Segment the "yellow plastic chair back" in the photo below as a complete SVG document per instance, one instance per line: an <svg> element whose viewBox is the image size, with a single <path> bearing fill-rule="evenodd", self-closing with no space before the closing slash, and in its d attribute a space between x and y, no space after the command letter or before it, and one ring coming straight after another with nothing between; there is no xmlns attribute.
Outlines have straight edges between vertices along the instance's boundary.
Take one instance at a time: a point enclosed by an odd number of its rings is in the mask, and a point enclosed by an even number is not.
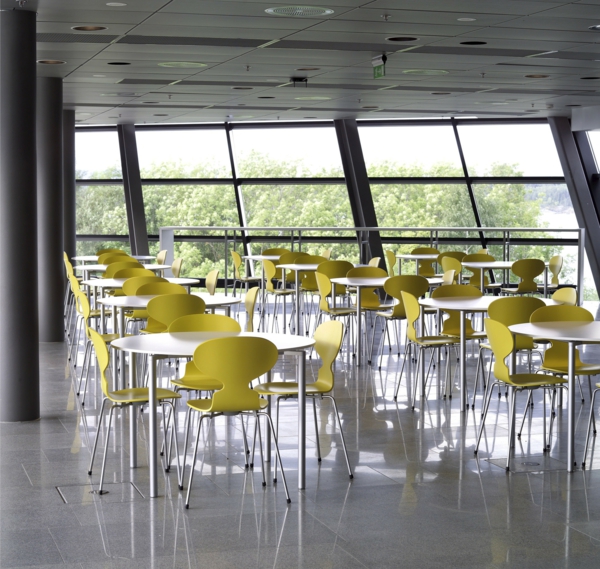
<svg viewBox="0 0 600 569"><path fill-rule="evenodd" d="M388 276L387 272L383 269L376 267L368 266L370 267L359 267L353 268L347 273L347 277L371 277L375 278L386 277ZM368 309L379 308L381 304L379 296L376 292L376 288L367 287L361 289L361 308Z"/></svg>
<svg viewBox="0 0 600 569"><path fill-rule="evenodd" d="M260 291L259 287L252 288L246 293L244 301L247 319L246 326L246 332L253 332L254 330L253 324L254 318L254 314L257 296Z"/></svg>
<svg viewBox="0 0 600 569"><path fill-rule="evenodd" d="M109 352L106 343L100 334L90 327L88 331L89 336L93 343L100 373L101 381L101 386L103 394L108 398L110 394L109 385L106 375L106 370L109 364Z"/></svg>
<svg viewBox="0 0 600 569"><path fill-rule="evenodd" d="M538 284L533 280L545 271L545 263L539 259L522 259L514 262L511 268L512 272L521 279L516 290L517 293L536 292L538 291Z"/></svg>
<svg viewBox="0 0 600 569"><path fill-rule="evenodd" d="M489 253L489 249L487 248L481 248L474 254L483 254L488 255Z"/></svg>
<svg viewBox="0 0 600 569"><path fill-rule="evenodd" d="M466 255L467 254L461 251L449 251L447 252L442 252L438 257L438 264L441 264L442 259L446 257L452 258L457 260L461 262Z"/></svg>
<svg viewBox="0 0 600 569"><path fill-rule="evenodd" d="M495 356L494 366L493 370L495 377L499 380L509 384L514 384L510 379L510 372L505 360L512 352L515 348L513 336L508 327L500 322L486 318L484 324L489 343Z"/></svg>
<svg viewBox="0 0 600 569"><path fill-rule="evenodd" d="M435 275L435 271L433 265L435 261L425 260L419 260L418 263L419 270L418 271L419 275L427 277L432 277ZM440 252L438 249L430 247L419 247L412 250L410 254L438 254L438 256Z"/></svg>
<svg viewBox="0 0 600 569"><path fill-rule="evenodd" d="M381 261L381 257L374 257L369 260L368 265L370 267L379 267L380 261Z"/></svg>
<svg viewBox="0 0 600 569"><path fill-rule="evenodd" d="M332 289L332 284L330 278L325 274L318 272L315 275L316 280L319 294L320 298L319 305L320 310L327 312L330 309L327 297L331 295Z"/></svg>
<svg viewBox="0 0 600 569"><path fill-rule="evenodd" d="M133 267L135 268L127 268L118 270L114 273L113 278L122 278L145 277L143 276L150 277L155 276L154 272L148 269Z"/></svg>
<svg viewBox="0 0 600 569"><path fill-rule="evenodd" d="M221 338L210 340L201 344L195 349L193 361L200 373L204 374L222 383L223 388L213 394L210 407L205 412L226 412L257 411L262 408L261 401L258 393L250 387L250 382L271 370L278 360L278 351L273 343L263 338L246 336Z"/></svg>
<svg viewBox="0 0 600 569"><path fill-rule="evenodd" d="M501 297L491 303L488 310L488 314L490 319L500 322L506 326L510 326L514 324L525 323L529 322L532 314L537 310L545 305L541 299L536 297L515 296L513 297ZM520 335L516 335L515 346L517 350L532 350L534 346L533 338Z"/></svg>
<svg viewBox="0 0 600 569"><path fill-rule="evenodd" d="M453 285L451 284L456 284L456 274L455 269L445 270L442 279L442 286Z"/></svg>
<svg viewBox="0 0 600 569"><path fill-rule="evenodd" d="M137 290L136 295L140 296L149 295L155 295L178 294L186 295L188 294L186 290L183 286L177 284L166 282L150 282L140 286Z"/></svg>
<svg viewBox="0 0 600 569"><path fill-rule="evenodd" d="M156 257L157 264L165 264L166 259L168 251L166 250L160 250Z"/></svg>
<svg viewBox="0 0 600 569"><path fill-rule="evenodd" d="M559 276L562 269L563 263L563 257L560 255L555 255L550 259L548 268L551 275L551 279L550 284L553 285L559 285Z"/></svg>
<svg viewBox="0 0 600 569"><path fill-rule="evenodd" d="M219 273L219 269L211 270L206 276L205 281L205 286L209 294L212 296L215 294Z"/></svg>
<svg viewBox="0 0 600 569"><path fill-rule="evenodd" d="M264 260L263 262L264 270L266 281L266 290L269 292L275 292L275 287L273 283L273 279L277 277L278 272L281 279L281 270L276 269L276 265L272 261Z"/></svg>
<svg viewBox="0 0 600 569"><path fill-rule="evenodd" d="M169 324L168 329L168 333L183 332L199 332L210 331L233 332L241 332L241 328L238 322L234 319L228 316L218 314L192 313L178 317ZM200 297L191 297L195 299Z"/></svg>
<svg viewBox="0 0 600 569"><path fill-rule="evenodd" d="M132 260L133 261L115 262L108 265L103 274L103 278L114 278L115 274L119 271L123 269L133 268L144 269L144 268L138 261Z"/></svg>
<svg viewBox="0 0 600 569"><path fill-rule="evenodd" d="M134 258L123 252L109 252L98 256L98 263L107 265L116 262L127 260L135 260Z"/></svg>
<svg viewBox="0 0 600 569"><path fill-rule="evenodd" d="M331 249L326 249L322 251L320 255L328 261L331 259L331 255L332 251Z"/></svg>
<svg viewBox="0 0 600 569"><path fill-rule="evenodd" d="M119 254L119 253L127 255L126 251L116 248L104 248L96 251L96 256L100 256L106 253L115 253Z"/></svg>
<svg viewBox="0 0 600 569"><path fill-rule="evenodd" d="M281 255L279 259L274 265L287 264L291 264L297 262L295 261L301 257L309 256L306 252L295 251L293 252L288 252ZM286 283L295 283L295 275L293 271L286 271ZM283 269L276 269L276 273L273 278L277 280L281 280L283 276Z"/></svg>
<svg viewBox="0 0 600 569"><path fill-rule="evenodd" d="M394 269L397 262L397 260L395 252L391 250L386 250L385 253L387 265L388 273L391 276L393 276L395 272Z"/></svg>
<svg viewBox="0 0 600 569"><path fill-rule="evenodd" d="M173 275L176 279L180 277L183 260L182 258L178 258L173 261L173 262L171 266L171 271Z"/></svg>
<svg viewBox="0 0 600 569"><path fill-rule="evenodd" d="M331 320L323 323L315 330L313 337L315 341L315 349L322 361L322 364L318 371L318 375L317 380L314 385L321 393L326 393L332 390L334 386L334 380L333 365L339 353L342 344L344 332L344 326L340 320Z"/></svg>
<svg viewBox="0 0 600 569"><path fill-rule="evenodd" d="M286 253L292 252L289 249L285 248L269 248L264 250L263 250L261 254L264 255L278 255L280 256Z"/></svg>
<svg viewBox="0 0 600 569"><path fill-rule="evenodd" d="M234 267L234 274L236 279L242 279L241 275L240 270L239 270L243 262L242 257L237 252L232 250L231 253L232 258Z"/></svg>
<svg viewBox="0 0 600 569"><path fill-rule="evenodd" d="M494 257L485 253L477 253L473 254L467 255L463 258L461 263L474 262L491 262L496 261ZM481 270L472 268L464 267L464 268L472 273L470 281L473 285L479 287L481 280ZM484 286L489 286L489 279L487 275L488 274L484 274Z"/></svg>
<svg viewBox="0 0 600 569"><path fill-rule="evenodd" d="M123 283L122 288L124 295L129 296L133 296L137 294L137 290L143 285L150 283L158 283L160 282L165 283L169 282L165 279L154 274L146 276L133 277L129 278Z"/></svg>
<svg viewBox="0 0 600 569"><path fill-rule="evenodd" d="M75 294L81 291L81 288L79 282L76 277L72 273L69 277L69 281L71 289L74 295Z"/></svg>
<svg viewBox="0 0 600 569"><path fill-rule="evenodd" d="M317 291L318 289L315 275L315 271L309 271L305 272L301 271L299 275L299 281L303 289L309 291ZM317 255L304 255L296 259L294 263L301 264L315 264L319 265L322 263L327 261L324 257Z"/></svg>
<svg viewBox="0 0 600 569"><path fill-rule="evenodd" d="M402 291L401 294L402 300L405 308L407 323L407 338L413 342L418 342L416 323L420 316L420 306L417 297L408 292Z"/></svg>
<svg viewBox="0 0 600 569"><path fill-rule="evenodd" d="M183 316L192 314L196 315L204 313L206 309L205 303L200 297L186 294L163 294L152 299L148 302L147 311L149 316L146 331L157 332L162 331L166 332L172 322Z"/></svg>
<svg viewBox="0 0 600 569"><path fill-rule="evenodd" d="M407 292L418 298L426 294L429 289L429 283L425 277L418 275L398 275L391 277L385 281L384 289L387 294L399 302L392 307L392 318L406 318L406 312L401 292Z"/></svg>
<svg viewBox="0 0 600 569"><path fill-rule="evenodd" d="M587 309L578 306L562 305L557 305L553 306L543 306L531 314L530 322L534 323L539 322L569 321L582 322L590 322L594 321L594 317ZM552 340L551 345L544 353L543 365L548 368L555 369L559 369L568 367L568 343L559 341ZM576 367L583 364L580 358L579 351L575 349L575 363Z"/></svg>
<svg viewBox="0 0 600 569"><path fill-rule="evenodd" d="M347 261L339 260L327 261L320 264L317 269L317 273L321 273L328 276L329 279L336 278L344 278L350 270L354 268L353 264ZM343 285L335 285L335 291L336 295L343 295L346 291L346 287Z"/></svg>
<svg viewBox="0 0 600 569"><path fill-rule="evenodd" d="M431 298L462 297L481 297L482 293L479 289L471 285L465 285L451 284L435 288L431 294ZM443 310L449 317L443 321L442 334L456 336L460 335L460 312L453 310ZM469 318L465 318L465 330L467 335L472 335L475 331L472 326L472 322Z"/></svg>
<svg viewBox="0 0 600 569"><path fill-rule="evenodd" d="M454 273L453 282L456 282L458 280L458 276L462 270L462 263L457 259L453 257L447 255L441 258L441 263L438 257L438 261L440 263L444 272L452 270Z"/></svg>
<svg viewBox="0 0 600 569"><path fill-rule="evenodd" d="M577 303L577 293L575 289L570 287L565 287L555 291L552 296L552 300L559 302L566 305L575 306Z"/></svg>

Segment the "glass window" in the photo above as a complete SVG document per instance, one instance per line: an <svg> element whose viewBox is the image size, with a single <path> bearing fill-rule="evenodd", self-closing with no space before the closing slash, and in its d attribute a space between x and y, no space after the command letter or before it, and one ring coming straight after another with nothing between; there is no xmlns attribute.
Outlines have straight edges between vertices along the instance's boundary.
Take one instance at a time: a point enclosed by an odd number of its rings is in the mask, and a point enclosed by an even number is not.
<svg viewBox="0 0 600 569"><path fill-rule="evenodd" d="M136 138L140 168L142 178L232 178L231 170L225 130L197 129L199 130L136 130Z"/></svg>
<svg viewBox="0 0 600 569"><path fill-rule="evenodd" d="M450 125L424 126L364 126L359 126L361 144L369 177L433 177L464 176L453 130Z"/></svg>
<svg viewBox="0 0 600 569"><path fill-rule="evenodd" d="M76 169L76 179L122 179L122 174L118 136L116 131L102 132L77 130L75 135Z"/></svg>
<svg viewBox="0 0 600 569"><path fill-rule="evenodd" d="M552 135L548 124L466 125L460 124L458 130L467 166L470 176L564 176Z"/></svg>
<svg viewBox="0 0 600 569"><path fill-rule="evenodd" d="M237 176L245 178L318 177L343 177L343 171L336 134L332 125L331 127L309 128L236 129L232 131L235 153Z"/></svg>

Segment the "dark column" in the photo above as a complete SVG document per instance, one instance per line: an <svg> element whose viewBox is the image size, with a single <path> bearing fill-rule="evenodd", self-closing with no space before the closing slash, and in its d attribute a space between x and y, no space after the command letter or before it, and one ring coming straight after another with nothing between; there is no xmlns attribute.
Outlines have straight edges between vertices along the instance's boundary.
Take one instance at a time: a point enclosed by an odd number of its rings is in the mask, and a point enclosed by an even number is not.
<svg viewBox="0 0 600 569"><path fill-rule="evenodd" d="M355 225L357 227L377 227L378 225L368 177L356 121L352 119L334 120L349 197ZM371 257L381 257L380 267L386 269L385 260L380 234L378 231L371 231L366 235ZM365 262L363 248L362 238L359 231L358 235L361 252L361 262Z"/></svg>
<svg viewBox="0 0 600 569"><path fill-rule="evenodd" d="M39 340L45 342L58 342L64 340L63 306L64 288L63 235L63 197L62 78L40 77L37 82L37 155L38 264L39 285L38 289L39 307Z"/></svg>
<svg viewBox="0 0 600 569"><path fill-rule="evenodd" d="M38 276L37 256L36 156L36 14L29 10L0 11L0 249L3 259L3 268L0 273L0 422L28 421L39 418Z"/></svg>
<svg viewBox="0 0 600 569"><path fill-rule="evenodd" d="M64 250L70 258L76 255L76 186L75 182L76 178L75 135L75 111L66 109L63 113L63 225L63 234Z"/></svg>
<svg viewBox="0 0 600 569"><path fill-rule="evenodd" d="M135 133L135 125L129 124L117 126L120 149L125 197L131 249L132 254L143 255L149 255L148 239L139 163Z"/></svg>

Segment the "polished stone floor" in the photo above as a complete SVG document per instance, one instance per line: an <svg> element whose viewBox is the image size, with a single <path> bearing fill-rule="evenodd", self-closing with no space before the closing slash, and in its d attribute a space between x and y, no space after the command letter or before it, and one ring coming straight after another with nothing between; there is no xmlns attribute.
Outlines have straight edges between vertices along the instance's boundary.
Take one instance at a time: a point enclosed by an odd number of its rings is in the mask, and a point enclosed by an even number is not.
<svg viewBox="0 0 600 569"><path fill-rule="evenodd" d="M600 559L600 447L588 461L588 470L567 474L565 460L566 408L559 409L549 455L542 455L542 395L536 394L532 420L527 421L508 475L503 467L507 454L507 400L494 397L479 456L473 454L482 400L478 398L475 411L460 413L456 381L452 399L442 399L435 375L426 399L412 412L405 378L396 404L392 395L402 360L396 353L384 356L382 370L364 365L358 371L344 349L337 363L335 389L355 479L349 480L331 404L324 400L318 407L322 462L317 462L313 414L308 406L307 488L297 490L296 403L282 403L280 441L292 502L287 506L281 482L263 487L259 463L253 471L245 470L241 430L238 418L219 418L202 440L189 511L184 508L184 495L179 491L174 467L169 474L159 469L160 498L149 499L145 436L146 412L140 425L139 468L129 469L128 412L116 412L116 427L110 443L106 475L109 493L101 496L93 492L98 483L100 463L106 432L100 437L98 461L91 481L87 473L101 399L97 383L92 381L84 409L75 393L72 373L63 344L41 344L42 419L34 423L0 424L0 567L67 568L71 569L304 567L333 569L418 567L503 568L598 568ZM585 404L577 397L577 458L580 463L589 410L589 394L584 384ZM294 358L288 357L279 362L276 375L291 378L295 374ZM583 359L600 362L600 348L584 348ZM314 357L308 364L309 379L319 367ZM474 375L476 357L469 357L469 377ZM174 367L165 366L162 375L174 374Z"/></svg>

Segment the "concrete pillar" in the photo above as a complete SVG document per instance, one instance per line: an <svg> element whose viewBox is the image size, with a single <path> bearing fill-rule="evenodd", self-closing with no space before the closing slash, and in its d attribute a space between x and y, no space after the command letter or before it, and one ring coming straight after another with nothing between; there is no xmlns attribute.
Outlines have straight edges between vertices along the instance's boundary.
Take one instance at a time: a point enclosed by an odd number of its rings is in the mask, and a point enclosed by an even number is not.
<svg viewBox="0 0 600 569"><path fill-rule="evenodd" d="M63 303L64 291L63 234L63 148L62 126L63 122L62 95L62 78L40 77L37 80L37 183L38 265L39 285L38 289L39 309L39 340L45 342L59 342L64 340Z"/></svg>
<svg viewBox="0 0 600 569"><path fill-rule="evenodd" d="M70 258L76 255L76 185L75 128L75 111L66 109L63 113L63 201L64 205L63 210L63 234L64 250Z"/></svg>
<svg viewBox="0 0 600 569"><path fill-rule="evenodd" d="M36 132L36 12L21 10L0 11L0 249L2 256L2 266L0 270L0 422L28 421L39 418L38 268L37 261Z"/></svg>

